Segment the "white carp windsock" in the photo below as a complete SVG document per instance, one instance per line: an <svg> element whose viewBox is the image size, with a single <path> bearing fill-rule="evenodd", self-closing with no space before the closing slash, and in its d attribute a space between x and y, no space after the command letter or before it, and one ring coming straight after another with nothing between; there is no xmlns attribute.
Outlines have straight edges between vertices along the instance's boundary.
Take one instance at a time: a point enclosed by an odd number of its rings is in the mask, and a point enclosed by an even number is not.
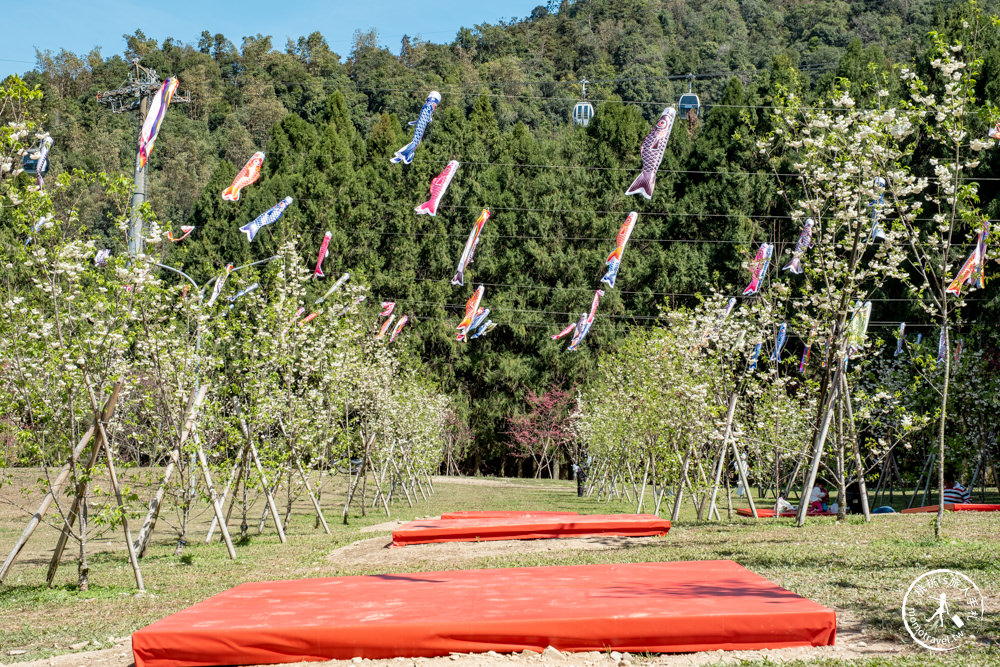
<svg viewBox="0 0 1000 667"><path fill-rule="evenodd" d="M676 116L676 111L674 107L666 107L655 125L643 141L641 147L642 171L626 191L625 195L642 194L646 199L651 199L655 185L656 174L664 156L665 150Z"/></svg>
<svg viewBox="0 0 1000 667"><path fill-rule="evenodd" d="M855 355L863 349L870 318L872 307L871 300L863 303L859 301L854 304L854 312L848 326L847 334L848 344L847 351L849 357Z"/></svg>
<svg viewBox="0 0 1000 667"><path fill-rule="evenodd" d="M466 303L464 317L459 324L457 328L456 340L465 341L473 322L474 318L478 314L479 306L485 290L484 286L480 285Z"/></svg>
<svg viewBox="0 0 1000 667"><path fill-rule="evenodd" d="M794 249L792 259L782 269L782 271L790 271L796 274L803 274L803 269L801 263L801 258L805 251L813 246L812 237L814 222L813 218L807 218L802 231Z"/></svg>
<svg viewBox="0 0 1000 667"><path fill-rule="evenodd" d="M230 201L238 201L240 198L240 193L241 189L254 183L260 178L262 165L265 158L265 152L255 152L234 179L231 185L222 192L222 199Z"/></svg>
<svg viewBox="0 0 1000 667"><path fill-rule="evenodd" d="M329 256L328 247L332 236L332 232L328 231L325 234L319 250L317 262L314 272L314 278L325 277L322 268L322 264L325 258Z"/></svg>
<svg viewBox="0 0 1000 667"><path fill-rule="evenodd" d="M327 291L326 293L315 302L315 305L320 305L331 295L342 287L350 278L350 272L345 272Z"/></svg>
<svg viewBox="0 0 1000 667"><path fill-rule="evenodd" d="M234 267L234 265L230 263L225 268L224 272L217 278L213 287L213 290L209 300L206 305L212 305L218 298L228 278Z"/></svg>
<svg viewBox="0 0 1000 667"><path fill-rule="evenodd" d="M436 216L437 209L459 166L458 160L451 160L440 174L431 181L430 190L431 198L427 201L417 206L414 210L419 214L428 214L432 216Z"/></svg>
<svg viewBox="0 0 1000 667"><path fill-rule="evenodd" d="M632 232L638 217L638 212L632 211L628 215L625 221L618 232L616 239L616 247L606 260L607 270L606 274L602 277L601 282L607 284L609 288L613 289L625 248Z"/></svg>
<svg viewBox="0 0 1000 667"><path fill-rule="evenodd" d="M243 232L247 235L248 241L252 242L260 229L275 222L281 217L285 210L293 201L292 197L286 197L271 208L260 215L253 221L241 227L239 231Z"/></svg>
<svg viewBox="0 0 1000 667"><path fill-rule="evenodd" d="M171 77L165 80L160 88L151 100L147 114L140 133L139 144L139 156L140 170L145 167L156 140L161 125L173 96L178 86L178 79Z"/></svg>
<svg viewBox="0 0 1000 667"><path fill-rule="evenodd" d="M567 351L576 351L579 345L589 332L593 324L600 297L605 295L604 290L596 290L593 299L591 308L589 313L582 313L581 319L577 322L576 329L570 344L567 348Z"/></svg>
<svg viewBox="0 0 1000 667"><path fill-rule="evenodd" d="M481 232L486 222L491 216L491 212L489 208L484 208L475 222L469 236L458 265L456 274L451 280L451 285L460 285L464 286L464 272L469 264L473 261L475 250L478 244Z"/></svg>

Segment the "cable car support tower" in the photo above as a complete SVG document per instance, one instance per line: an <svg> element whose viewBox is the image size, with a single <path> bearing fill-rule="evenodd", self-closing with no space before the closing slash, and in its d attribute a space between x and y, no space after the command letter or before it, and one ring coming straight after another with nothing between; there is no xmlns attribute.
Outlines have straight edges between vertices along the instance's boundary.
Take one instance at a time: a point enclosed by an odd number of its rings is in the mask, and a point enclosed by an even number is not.
<svg viewBox="0 0 1000 667"><path fill-rule="evenodd" d="M139 123L140 133L149 109L149 101L163 85L155 70L144 67L140 64L138 59L132 59L134 71L130 72L127 81L118 88L97 94L97 102L109 107L112 113L125 113L138 110L140 114ZM138 146L139 138L137 133L134 172L134 187L130 207L130 220L128 244L129 254L133 258L142 251L143 222L140 213L141 204L146 200L146 184L145 171L141 166ZM172 103L190 103L190 96L175 94L172 99Z"/></svg>

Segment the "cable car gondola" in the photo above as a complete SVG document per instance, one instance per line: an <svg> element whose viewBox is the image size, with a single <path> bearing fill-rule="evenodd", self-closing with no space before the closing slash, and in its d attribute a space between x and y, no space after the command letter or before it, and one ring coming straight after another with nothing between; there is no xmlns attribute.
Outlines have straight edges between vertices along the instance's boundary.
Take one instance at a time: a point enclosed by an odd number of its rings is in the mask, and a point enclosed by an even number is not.
<svg viewBox="0 0 1000 667"><path fill-rule="evenodd" d="M590 120L595 116L595 111L593 106L590 102L586 100L586 85L588 81L584 79L580 82L583 87L583 99L575 104L572 111L572 120L574 125L581 125L585 127L589 124Z"/></svg>
<svg viewBox="0 0 1000 667"><path fill-rule="evenodd" d="M700 109L700 101L698 95L692 92L694 76L691 72L688 76L689 84L689 91L681 96L678 102L678 114L686 116L689 111L693 111L696 117L699 113Z"/></svg>

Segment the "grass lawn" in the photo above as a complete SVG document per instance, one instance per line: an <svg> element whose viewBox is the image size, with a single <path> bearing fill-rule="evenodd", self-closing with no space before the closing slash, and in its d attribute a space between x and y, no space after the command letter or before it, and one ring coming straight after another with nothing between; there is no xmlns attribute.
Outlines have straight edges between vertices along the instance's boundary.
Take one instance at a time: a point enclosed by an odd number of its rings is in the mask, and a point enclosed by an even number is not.
<svg viewBox="0 0 1000 667"><path fill-rule="evenodd" d="M92 648L114 645L108 638L122 637L162 617L243 582L266 580L440 569L729 558L790 590L837 610L840 624L852 623L868 641L895 642L901 654L869 659L858 664L927 665L1000 665L1000 513L947 513L942 542L933 538L932 514L876 516L870 525L853 516L840 525L832 518L811 518L803 529L794 527L791 520L735 518L714 523L695 523L693 508L688 504L666 538L607 549L510 550L473 557L452 551L431 558L424 549L402 568L366 558L353 562L330 558L333 551L359 540L383 539L388 533L362 530L387 521L384 512L352 513L347 527L340 522L343 492L334 482L324 488L323 504L332 535L317 530L311 504L302 495L294 501L286 545L279 542L273 524L256 533L263 504L258 501L251 509L249 539L237 547L237 559L230 562L221 543L204 544L204 534L212 514L200 503L193 515L187 544L180 556L175 555L178 517L172 505L165 508L152 543L141 563L148 594L138 597L120 533L103 527L91 543L90 590L81 593L76 586L76 545L71 542L53 588L45 587L45 574L57 531L49 525L40 527L0 588L0 661L32 660L71 651L70 646L89 640ZM937 568L957 569L975 581L985 597L986 613L976 644L945 655L915 649L901 621L901 603L908 586L919 575ZM405 501L392 505L393 519L409 519L462 509L542 509L599 513L635 511L631 504L576 497L574 483L545 480L502 480L489 484L438 478L433 495L410 508ZM20 492L26 481L37 477L37 471L17 471L0 492L0 559L5 558L27 521L26 506L33 512L40 496ZM240 514L236 509L229 529L239 532ZM278 502L283 512L286 498L280 491ZM27 651L11 658L10 649Z"/></svg>

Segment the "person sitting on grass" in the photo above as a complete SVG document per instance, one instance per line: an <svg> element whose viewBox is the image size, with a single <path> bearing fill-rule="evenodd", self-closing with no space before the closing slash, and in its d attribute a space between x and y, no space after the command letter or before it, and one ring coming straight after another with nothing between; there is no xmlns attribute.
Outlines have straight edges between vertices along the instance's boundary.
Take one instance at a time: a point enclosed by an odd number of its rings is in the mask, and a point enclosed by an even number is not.
<svg viewBox="0 0 1000 667"><path fill-rule="evenodd" d="M969 491L959 483L956 480L954 473L947 472L944 479L945 487L943 497L943 504L967 504L971 502L971 497Z"/></svg>
<svg viewBox="0 0 1000 667"><path fill-rule="evenodd" d="M821 513L827 511L829 499L829 493L823 483L819 483L812 488L810 496L808 513Z"/></svg>

